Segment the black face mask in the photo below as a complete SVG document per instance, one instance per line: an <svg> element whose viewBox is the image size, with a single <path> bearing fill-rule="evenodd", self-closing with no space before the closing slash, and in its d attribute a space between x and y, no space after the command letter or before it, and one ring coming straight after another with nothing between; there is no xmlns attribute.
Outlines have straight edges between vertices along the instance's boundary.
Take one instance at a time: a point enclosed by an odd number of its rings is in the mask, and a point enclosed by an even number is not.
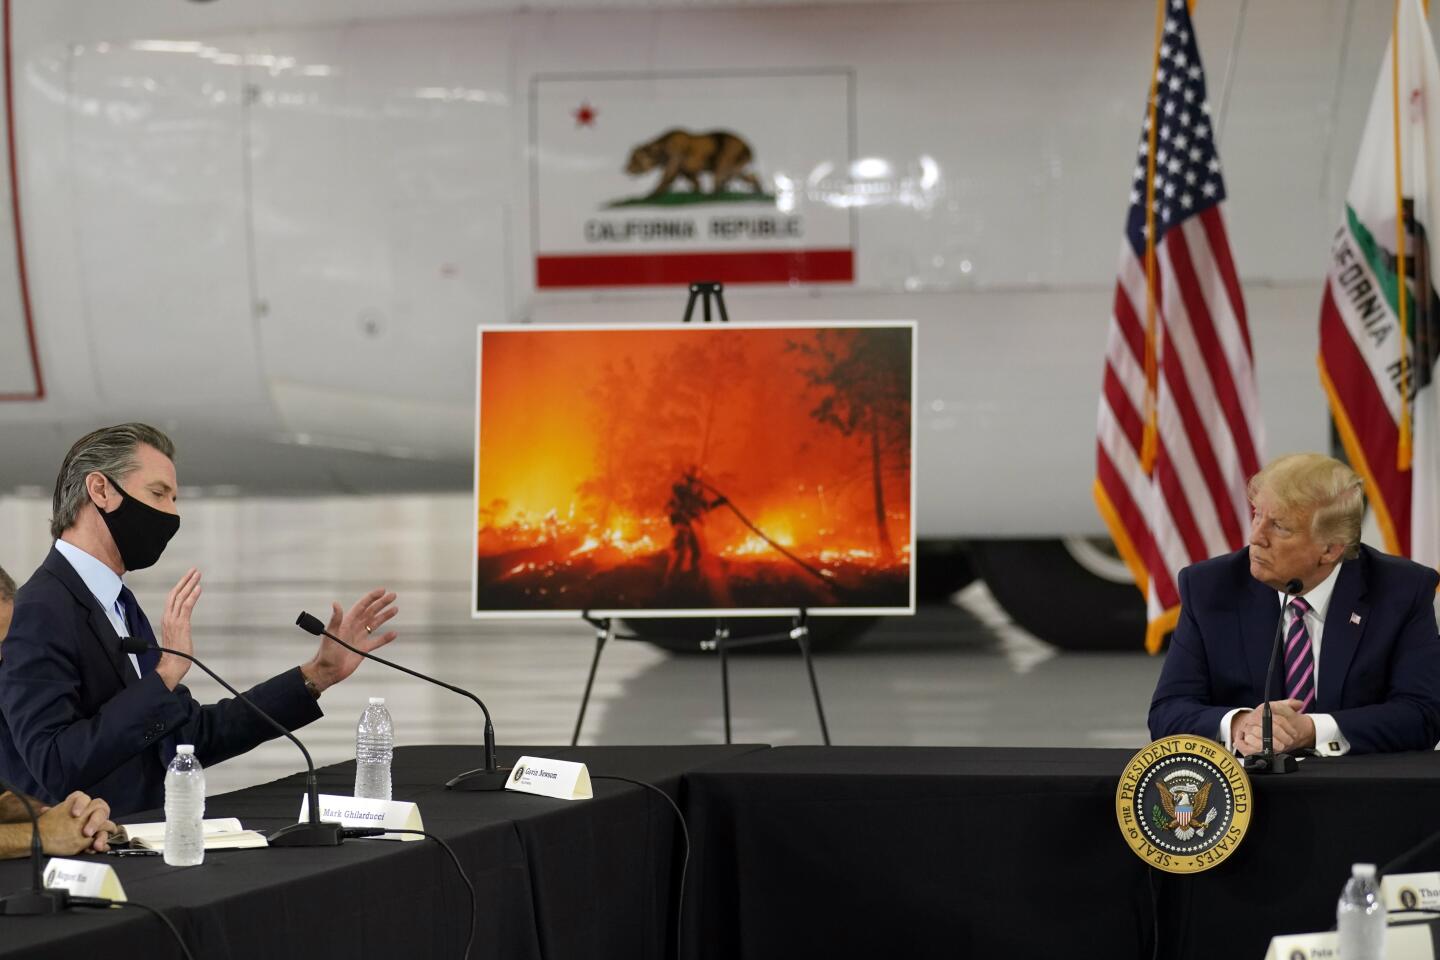
<svg viewBox="0 0 1440 960"><path fill-rule="evenodd" d="M96 506L115 542L125 569L129 571L141 570L155 565L169 541L179 529L180 517L154 508L130 496L112 479L107 476L107 480L122 496L122 502L116 510L108 512Z"/></svg>

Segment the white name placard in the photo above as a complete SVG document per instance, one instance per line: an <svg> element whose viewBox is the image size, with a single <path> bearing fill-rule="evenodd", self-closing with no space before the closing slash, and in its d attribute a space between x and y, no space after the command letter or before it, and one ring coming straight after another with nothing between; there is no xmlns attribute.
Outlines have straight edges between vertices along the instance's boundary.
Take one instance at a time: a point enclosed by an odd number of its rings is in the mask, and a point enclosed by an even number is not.
<svg viewBox="0 0 1440 960"><path fill-rule="evenodd" d="M117 875L111 866L99 861L50 858L43 873L43 883L47 888L68 890L72 895L123 901L127 899Z"/></svg>
<svg viewBox="0 0 1440 960"><path fill-rule="evenodd" d="M1272 940L1265 960L1341 960L1337 932L1277 936ZM1387 960L1435 960L1429 925L1421 923L1386 927L1385 954Z"/></svg>
<svg viewBox="0 0 1440 960"><path fill-rule="evenodd" d="M507 779L506 789L565 800L589 799L593 796L590 778L585 764L581 763L533 757L520 757Z"/></svg>
<svg viewBox="0 0 1440 960"><path fill-rule="evenodd" d="M423 830L423 825L418 805L412 802L394 801L319 794L320 820L338 822L347 827L379 827L391 829ZM417 834L387 833L374 838L407 841L424 839ZM298 822L306 822L309 818L308 799L307 795L303 798Z"/></svg>
<svg viewBox="0 0 1440 960"><path fill-rule="evenodd" d="M1440 909L1440 872L1386 875L1382 880L1382 893L1387 910L1391 912Z"/></svg>

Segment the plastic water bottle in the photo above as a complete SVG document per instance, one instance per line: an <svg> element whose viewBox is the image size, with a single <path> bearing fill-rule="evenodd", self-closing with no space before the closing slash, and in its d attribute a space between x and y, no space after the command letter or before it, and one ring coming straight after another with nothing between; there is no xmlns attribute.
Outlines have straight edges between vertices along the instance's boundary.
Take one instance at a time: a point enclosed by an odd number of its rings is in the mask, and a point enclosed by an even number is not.
<svg viewBox="0 0 1440 960"><path fill-rule="evenodd" d="M355 797L386 800L391 800L391 768L394 740L392 719L383 697L371 697L357 724Z"/></svg>
<svg viewBox="0 0 1440 960"><path fill-rule="evenodd" d="M173 866L190 866L202 864L204 857L203 818L205 803L205 780L202 766L194 754L194 745L179 745L175 756L168 768L165 780L165 831L163 857L165 864Z"/></svg>
<svg viewBox="0 0 1440 960"><path fill-rule="evenodd" d="M1386 925L1386 914L1374 863L1357 863L1352 865L1352 875L1344 887L1337 904L1337 926L1340 957L1346 960L1383 960Z"/></svg>

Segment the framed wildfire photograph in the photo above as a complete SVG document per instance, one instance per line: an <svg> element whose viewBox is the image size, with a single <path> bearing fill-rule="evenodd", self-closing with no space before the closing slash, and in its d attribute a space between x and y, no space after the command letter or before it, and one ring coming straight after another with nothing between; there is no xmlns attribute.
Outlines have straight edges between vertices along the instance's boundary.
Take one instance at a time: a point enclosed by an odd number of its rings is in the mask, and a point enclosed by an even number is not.
<svg viewBox="0 0 1440 960"><path fill-rule="evenodd" d="M914 612L915 324L907 321L817 323L482 326L479 330L472 614L476 617L581 616L743 616L808 611L815 614L901 614Z"/></svg>

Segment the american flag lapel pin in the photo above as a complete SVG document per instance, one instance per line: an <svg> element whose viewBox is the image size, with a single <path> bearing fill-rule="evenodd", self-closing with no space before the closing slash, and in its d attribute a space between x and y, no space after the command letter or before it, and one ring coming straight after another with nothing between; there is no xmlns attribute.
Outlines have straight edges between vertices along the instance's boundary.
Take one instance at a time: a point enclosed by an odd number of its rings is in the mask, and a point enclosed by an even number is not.
<svg viewBox="0 0 1440 960"><path fill-rule="evenodd" d="M1361 616L1357 613L1352 612L1350 616L1349 622L1353 625L1357 625L1361 623Z"/></svg>

